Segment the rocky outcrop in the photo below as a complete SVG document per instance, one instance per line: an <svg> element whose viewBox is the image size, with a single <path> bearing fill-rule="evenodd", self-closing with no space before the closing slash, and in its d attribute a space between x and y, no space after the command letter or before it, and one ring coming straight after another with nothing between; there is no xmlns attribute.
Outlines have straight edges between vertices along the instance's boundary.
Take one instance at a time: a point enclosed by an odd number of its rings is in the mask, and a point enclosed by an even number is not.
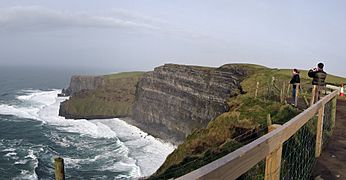
<svg viewBox="0 0 346 180"><path fill-rule="evenodd" d="M243 92L239 83L245 78L247 71L239 66L233 65L225 65L219 68L210 68L202 67L171 64L167 64L162 66L155 68L153 72L148 73L139 81L136 92L135 104L133 108L132 117L140 128L144 129L151 134L176 142L182 142L187 135L194 129L206 127L209 121L223 113L229 110L226 100Z"/></svg>
<svg viewBox="0 0 346 180"><path fill-rule="evenodd" d="M139 72L130 72L126 73L120 73L111 75L99 76L95 77L89 76L72 76L70 85L67 89L72 94L68 100L63 102L60 104L59 115L69 119L95 119L127 117L131 116L133 106L135 97L136 86L143 73Z"/></svg>
<svg viewBox="0 0 346 180"><path fill-rule="evenodd" d="M62 94L66 95L64 96L69 96L77 92L79 92L83 90L95 90L95 89L104 85L104 76L86 76L76 75L71 77L70 84L68 88L63 90Z"/></svg>

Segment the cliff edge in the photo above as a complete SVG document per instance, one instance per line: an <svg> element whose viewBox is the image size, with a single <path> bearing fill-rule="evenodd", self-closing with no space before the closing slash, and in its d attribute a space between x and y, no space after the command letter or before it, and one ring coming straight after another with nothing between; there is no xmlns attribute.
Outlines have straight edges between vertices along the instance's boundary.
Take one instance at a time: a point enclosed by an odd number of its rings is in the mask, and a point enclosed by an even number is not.
<svg viewBox="0 0 346 180"><path fill-rule="evenodd" d="M132 107L134 103L136 86L143 73L144 72L128 72L102 76L73 76L71 79L70 86L66 90L66 95L70 95L70 98L60 104L59 115L69 119L99 119L104 118L127 117L131 116L132 111Z"/></svg>
<svg viewBox="0 0 346 180"><path fill-rule="evenodd" d="M192 130L206 127L209 121L230 109L226 102L229 98L242 93L240 83L247 75L247 70L236 65L227 65L217 68L203 67L172 64L167 64L162 66L155 68L153 72L146 73L139 82L136 91L136 96L132 115L132 119L137 122L137 126L158 137L171 140L171 142L176 142L181 143Z"/></svg>

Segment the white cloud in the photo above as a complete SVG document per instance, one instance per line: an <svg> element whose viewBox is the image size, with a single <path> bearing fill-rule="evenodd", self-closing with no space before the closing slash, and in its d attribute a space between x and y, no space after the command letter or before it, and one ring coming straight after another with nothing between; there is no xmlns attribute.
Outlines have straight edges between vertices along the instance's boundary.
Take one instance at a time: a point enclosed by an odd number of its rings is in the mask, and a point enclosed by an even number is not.
<svg viewBox="0 0 346 180"><path fill-rule="evenodd" d="M98 15L87 13L62 11L39 6L19 6L15 7L0 8L0 30L19 32L29 31L40 32L65 29L78 28L87 28L110 29L120 29L147 30L153 32L162 34L166 36L171 36L189 39L198 40L210 38L209 35L195 31L177 24L171 24L163 19L149 16L133 11L121 9L114 9L101 13L103 15Z"/></svg>
<svg viewBox="0 0 346 180"><path fill-rule="evenodd" d="M125 19L121 17L107 16L97 16L84 13L73 13L62 11L55 10L37 6L28 6L24 7L18 7L0 8L0 29L19 30L29 30L27 29L43 31L48 29L65 28L86 28L90 27L95 28L125 28L144 29L155 30L160 29L160 27L148 22L134 21Z"/></svg>
<svg viewBox="0 0 346 180"><path fill-rule="evenodd" d="M121 17L127 20L137 21L144 22L151 24L160 24L165 25L163 24L168 24L168 22L160 18L148 16L144 14L142 14L138 12L131 11L123 9L112 9L111 14L117 16L117 17Z"/></svg>

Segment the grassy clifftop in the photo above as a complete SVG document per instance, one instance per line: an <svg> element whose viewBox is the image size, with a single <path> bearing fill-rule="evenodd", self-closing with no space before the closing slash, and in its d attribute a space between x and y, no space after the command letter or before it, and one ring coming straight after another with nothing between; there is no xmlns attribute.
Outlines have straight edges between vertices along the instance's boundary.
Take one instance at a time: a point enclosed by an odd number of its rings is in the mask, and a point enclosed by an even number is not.
<svg viewBox="0 0 346 180"><path fill-rule="evenodd" d="M238 66L249 68L250 74L241 84L245 93L234 98L230 98L227 102L230 108L229 112L224 113L211 121L206 128L196 130L186 138L185 142L179 146L173 153L169 155L164 163L156 173L148 179L167 179L181 176L215 160L231 152L266 133L267 129L267 115L271 115L273 123L282 124L286 122L302 111L284 102L280 102L280 97L281 91L287 97L289 97L288 83L291 77L291 70L270 69L262 66L245 64L239 64ZM310 88L311 79L307 75L307 71L301 71L301 83L306 92ZM332 84L339 84L346 81L346 79L328 74L327 83ZM257 82L259 82L258 96L255 100L254 96ZM275 80L272 84L273 76Z"/></svg>
<svg viewBox="0 0 346 180"><path fill-rule="evenodd" d="M72 95L69 100L62 103L61 105L59 114L68 118L72 118L76 119L83 118L89 119L98 118L123 117L130 116L132 106L134 102L136 86L140 78L144 73L142 72L127 72L125 73L120 73L108 75L103 76L103 85L99 87L94 90L83 90Z"/></svg>

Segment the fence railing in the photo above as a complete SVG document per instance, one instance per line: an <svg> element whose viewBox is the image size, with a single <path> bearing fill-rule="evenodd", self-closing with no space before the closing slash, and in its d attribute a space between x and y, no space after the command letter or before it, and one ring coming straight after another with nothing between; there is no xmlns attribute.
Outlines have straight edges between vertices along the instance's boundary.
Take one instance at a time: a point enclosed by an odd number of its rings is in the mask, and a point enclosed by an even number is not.
<svg viewBox="0 0 346 180"><path fill-rule="evenodd" d="M229 154L177 179L182 180L189 179L236 179L240 177L242 179L309 179L309 177L317 157L321 155L321 150L330 136L335 123L336 99L338 95L338 91L334 91L326 96L289 121L282 125L273 125L269 126L269 133L240 148Z"/></svg>

